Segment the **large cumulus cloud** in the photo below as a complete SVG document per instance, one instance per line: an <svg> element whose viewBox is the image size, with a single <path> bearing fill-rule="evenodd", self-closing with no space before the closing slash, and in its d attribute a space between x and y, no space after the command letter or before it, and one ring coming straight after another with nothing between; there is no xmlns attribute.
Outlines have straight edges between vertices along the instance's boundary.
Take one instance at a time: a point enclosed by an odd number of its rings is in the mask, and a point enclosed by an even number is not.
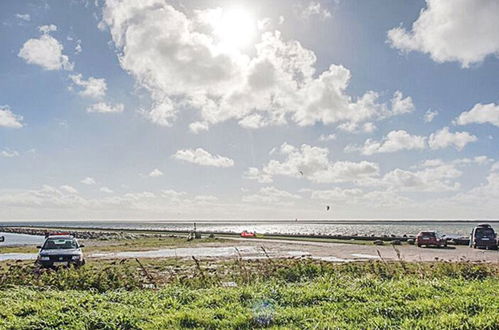
<svg viewBox="0 0 499 330"><path fill-rule="evenodd" d="M158 125L171 126L181 110L185 108L199 109L198 120L190 125L194 132L207 129L213 124L232 119L244 127L253 128L290 122L303 126L321 122L325 124L346 124L351 130L370 122L413 110L412 101L397 91L394 95L392 105L380 101L380 95L372 90L359 97L353 97L345 93L351 78L350 70L340 65L331 65L326 71L319 73L315 70L316 57L313 51L306 49L297 41L284 39L279 31L264 32L251 50L247 52L222 44L215 33L216 27L211 24L223 11L219 9L196 10L188 13L181 12L163 0L127 1L107 0L102 19L108 25L112 38L119 52L120 63L151 96L152 104L143 114Z"/></svg>

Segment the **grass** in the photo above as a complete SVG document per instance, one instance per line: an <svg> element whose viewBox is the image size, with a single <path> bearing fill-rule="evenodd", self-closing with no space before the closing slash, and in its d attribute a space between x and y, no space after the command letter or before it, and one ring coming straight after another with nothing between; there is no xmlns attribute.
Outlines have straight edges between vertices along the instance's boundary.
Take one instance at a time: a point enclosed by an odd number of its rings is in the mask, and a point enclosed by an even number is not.
<svg viewBox="0 0 499 330"><path fill-rule="evenodd" d="M413 329L496 329L499 322L499 300L496 295L499 289L499 265L464 263L415 263L375 261L358 263L338 264L299 259L209 261L167 259L159 260L95 261L79 269L64 269L56 271L37 271L27 263L3 264L0 270L0 328L13 329L65 328L82 329L138 329L193 328L205 329L234 328L243 329L270 328Z"/></svg>

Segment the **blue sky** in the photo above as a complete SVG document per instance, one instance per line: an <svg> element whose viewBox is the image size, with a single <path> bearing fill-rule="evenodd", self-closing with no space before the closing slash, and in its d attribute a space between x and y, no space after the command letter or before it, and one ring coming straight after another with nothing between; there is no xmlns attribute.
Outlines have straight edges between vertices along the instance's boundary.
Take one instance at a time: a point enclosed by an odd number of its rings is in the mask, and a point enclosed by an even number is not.
<svg viewBox="0 0 499 330"><path fill-rule="evenodd" d="M1 1L0 6L0 203L0 219L444 219L497 218L499 190L498 136L499 118L499 22L499 4L494 0L449 2L435 0L406 2L396 1L222 1L73 1Z"/></svg>

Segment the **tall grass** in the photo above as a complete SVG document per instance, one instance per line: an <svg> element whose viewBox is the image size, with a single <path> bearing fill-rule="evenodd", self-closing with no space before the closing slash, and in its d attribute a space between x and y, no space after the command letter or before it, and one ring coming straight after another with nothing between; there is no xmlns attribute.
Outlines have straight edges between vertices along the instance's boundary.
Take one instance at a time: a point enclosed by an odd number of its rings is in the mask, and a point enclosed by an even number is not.
<svg viewBox="0 0 499 330"><path fill-rule="evenodd" d="M271 280L289 283L308 281L320 277L350 276L356 278L370 277L382 280L401 279L408 277L414 277L424 279L433 279L450 278L468 280L483 280L488 278L499 279L499 265L467 262L444 262L422 263L373 261L367 262L355 262L339 264L306 259L244 260L240 258L230 262L199 261L193 257L193 261L185 260L178 264L174 264L143 260L125 260L109 262L104 261L96 262L82 268L40 269L31 264L21 263L6 264L0 270L0 288L7 288L15 286L24 286L64 290L96 290L100 292L119 289L130 290L154 286L159 287L171 284L178 284L193 288L206 288L214 286L220 286L223 282L230 281L240 284L249 284Z"/></svg>
<svg viewBox="0 0 499 330"><path fill-rule="evenodd" d="M308 260L244 260L239 258L231 262L201 261L197 260L171 261L140 260L142 266L133 260L112 264L108 262L93 263L79 269L64 269L56 271L38 271L30 265L13 264L0 270L0 329L66 329L153 329L184 328L217 329L221 328L250 329L256 328L359 329L497 329L499 324L499 277L497 265L462 263L413 263L380 261L338 264ZM227 281L237 285L226 286Z"/></svg>

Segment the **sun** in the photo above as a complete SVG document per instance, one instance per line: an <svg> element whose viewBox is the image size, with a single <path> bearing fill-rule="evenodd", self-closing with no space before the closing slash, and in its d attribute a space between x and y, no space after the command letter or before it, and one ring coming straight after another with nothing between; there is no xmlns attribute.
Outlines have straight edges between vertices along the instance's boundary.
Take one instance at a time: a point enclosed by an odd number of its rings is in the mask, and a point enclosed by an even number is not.
<svg viewBox="0 0 499 330"><path fill-rule="evenodd" d="M257 28L256 21L247 10L239 8L235 8L231 9L224 9L221 14L218 21L214 23L214 32L219 40L222 47L236 48L240 49L248 46L255 39Z"/></svg>

